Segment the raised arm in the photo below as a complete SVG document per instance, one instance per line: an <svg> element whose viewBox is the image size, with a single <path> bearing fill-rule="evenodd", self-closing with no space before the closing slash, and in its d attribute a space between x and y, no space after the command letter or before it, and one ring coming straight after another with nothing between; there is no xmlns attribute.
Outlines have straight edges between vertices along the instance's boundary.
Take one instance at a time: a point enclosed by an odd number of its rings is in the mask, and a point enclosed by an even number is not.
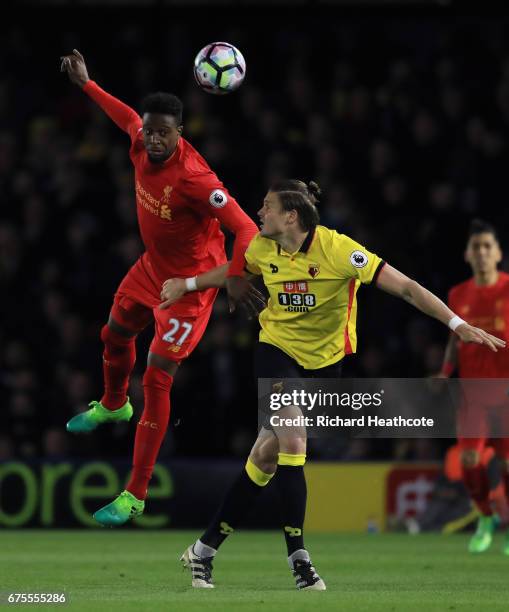
<svg viewBox="0 0 509 612"><path fill-rule="evenodd" d="M79 50L74 49L72 54L61 57L61 71L67 73L71 81L78 86L103 109L106 114L123 130L128 133L133 141L142 124L141 117L130 107L106 92L102 89L93 81L89 77L85 61Z"/></svg>
<svg viewBox="0 0 509 612"><path fill-rule="evenodd" d="M479 328L470 325L461 319L436 296L416 282L389 265L385 264L379 273L376 283L378 287L386 292L403 299L424 313L436 319L449 326L452 331L456 333L463 342L482 344L497 352L497 348L505 348L506 342L490 334Z"/></svg>

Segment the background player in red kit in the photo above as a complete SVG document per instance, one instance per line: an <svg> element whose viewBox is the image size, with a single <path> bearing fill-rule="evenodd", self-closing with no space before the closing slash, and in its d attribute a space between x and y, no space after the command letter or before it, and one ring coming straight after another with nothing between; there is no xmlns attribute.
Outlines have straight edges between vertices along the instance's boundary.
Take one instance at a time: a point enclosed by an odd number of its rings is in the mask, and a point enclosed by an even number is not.
<svg viewBox="0 0 509 612"><path fill-rule="evenodd" d="M72 54L62 57L61 71L67 71L71 81L81 87L131 139L130 156L134 166L137 214L142 239L146 250L123 279L116 293L108 322L102 329L105 390L100 402L91 402L89 410L68 421L67 429L72 432L88 432L105 422L130 420L133 409L126 396L130 374L135 364L135 338L150 322L155 322L155 334L149 350L148 365L143 377L144 407L136 432L132 475L124 491L111 503L96 512L93 516L103 525L119 525L142 513L149 481L169 421L171 385L180 361L190 355L203 335L218 289L187 293L167 311L158 309L162 284L169 277L187 278L192 287L194 276L227 262L220 222L236 235L227 284L228 295L232 300L244 299L247 280L243 280L244 253L257 228L227 191L206 162L182 136L182 104L176 96L163 93L150 94L142 103L142 118L132 109L107 93L90 79L82 55L75 49Z"/></svg>
<svg viewBox="0 0 509 612"><path fill-rule="evenodd" d="M502 254L495 230L489 223L474 219L471 226L465 256L472 269L474 277L453 287L449 293L448 306L471 325L480 326L488 332L504 340L509 340L509 274L496 269L502 258ZM487 444L485 411L501 397L507 401L507 384L501 389L494 388L501 386L494 383L493 389L484 387L476 394L475 387L468 391L468 405L463 405L459 410L458 433L464 484L481 513L476 531L469 543L469 551L474 552L484 552L492 543L495 521L489 499L490 483L487 470L482 461L482 452ZM457 367L459 377L467 379L494 378L509 379L509 352L505 350L496 352L484 351L478 345L462 343L455 334L451 334L445 353L441 376L449 376ZM489 442L503 460L506 495L509 495L509 438L495 438ZM509 533L504 544L504 553L509 555ZM480 437L463 437L461 433L471 435L476 433Z"/></svg>

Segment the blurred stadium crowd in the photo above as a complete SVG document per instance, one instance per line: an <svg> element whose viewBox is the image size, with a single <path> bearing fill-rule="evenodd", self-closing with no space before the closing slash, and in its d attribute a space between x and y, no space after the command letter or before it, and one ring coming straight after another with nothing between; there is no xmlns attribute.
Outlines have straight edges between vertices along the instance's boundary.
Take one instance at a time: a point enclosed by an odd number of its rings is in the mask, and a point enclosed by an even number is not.
<svg viewBox="0 0 509 612"><path fill-rule="evenodd" d="M183 97L185 135L206 159L253 219L271 180L284 176L318 181L324 192L321 222L351 236L445 299L448 288L470 275L462 256L468 223L473 216L482 216L499 226L503 242L508 219L509 38L507 21L348 18L336 21L260 21L260 28L215 28L209 23L197 23L188 12L156 25L141 13L124 12L116 27L83 18L79 32L39 30L35 25L4 30L0 47L0 293L0 391L4 416L0 433L0 458L130 455L133 427L99 432L91 438L70 438L64 431L65 421L102 394L100 329L107 317L115 288L142 248L138 237L132 173L126 136L59 72L58 57L76 47L84 54L92 79L135 108L145 93L166 89ZM173 391L173 422L160 458L177 455L226 457L245 455L256 431L256 390L250 359L258 328L240 313L230 316L222 295L201 346L179 371ZM345 362L346 376L427 376L440 368L447 330L406 305L367 286L359 291L359 354ZM192 59L211 36L237 44L247 58L248 76L241 90L230 96L216 99L200 91L192 79ZM311 457L346 459L439 459L448 441L359 441L349 444L312 444ZM141 379L151 333L141 336L131 395L135 407L142 408Z"/></svg>

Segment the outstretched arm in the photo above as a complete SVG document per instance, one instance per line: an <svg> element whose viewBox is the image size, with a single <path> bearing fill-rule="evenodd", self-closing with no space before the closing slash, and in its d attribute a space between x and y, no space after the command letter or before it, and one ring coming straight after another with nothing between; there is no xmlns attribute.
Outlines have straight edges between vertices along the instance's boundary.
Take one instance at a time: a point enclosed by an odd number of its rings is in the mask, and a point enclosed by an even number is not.
<svg viewBox="0 0 509 612"><path fill-rule="evenodd" d="M189 291L199 291L211 288L224 288L226 285L226 280L229 267L229 263L212 269L195 277L186 279L176 278L168 279L164 282L160 296L163 301L158 308L165 309ZM257 290L248 280L254 276L249 274L246 278L239 279L246 284L246 290L240 302L246 309L249 315L257 315L259 310L265 306L265 301L262 293Z"/></svg>
<svg viewBox="0 0 509 612"><path fill-rule="evenodd" d="M451 310L439 298L416 282L386 263L378 275L377 286L388 293L402 298L426 314L449 326L459 337L462 341L468 343L472 342L485 345L496 353L498 348L505 348L506 342L490 334L479 328L470 325L461 319Z"/></svg>
<svg viewBox="0 0 509 612"><path fill-rule="evenodd" d="M78 86L94 100L117 125L131 136L132 141L135 137L142 124L141 117L130 107L106 92L102 89L93 81L89 77L84 58L78 50L74 49L72 54L66 55L61 57L61 71L67 73L71 81Z"/></svg>
<svg viewBox="0 0 509 612"><path fill-rule="evenodd" d="M166 280L163 284L160 296L163 301L159 306L160 309L166 309L186 293L190 291L198 291L210 288L221 288L225 287L225 282L229 264L227 263L212 269L195 277L185 279L179 278L171 278Z"/></svg>

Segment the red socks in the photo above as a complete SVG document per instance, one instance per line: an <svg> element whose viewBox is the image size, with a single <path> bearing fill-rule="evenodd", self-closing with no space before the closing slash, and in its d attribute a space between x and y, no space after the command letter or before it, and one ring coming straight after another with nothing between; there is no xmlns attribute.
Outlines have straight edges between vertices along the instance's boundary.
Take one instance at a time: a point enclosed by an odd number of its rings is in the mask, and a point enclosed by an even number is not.
<svg viewBox="0 0 509 612"><path fill-rule="evenodd" d="M130 374L134 366L136 358L135 337L125 337L113 331L106 324L101 331L101 338L104 343L103 362L103 367L105 391L100 401L103 406L111 410L115 410L123 406L127 399L127 392Z"/></svg>
<svg viewBox="0 0 509 612"><path fill-rule="evenodd" d="M492 515L492 510L489 498L490 492L490 483L486 467L480 463L474 467L467 467L463 466L463 481L471 497L475 502L480 511L484 515Z"/></svg>
<svg viewBox="0 0 509 612"><path fill-rule="evenodd" d="M138 499L145 499L149 483L160 448L168 426L170 410L170 393L173 377L159 368L148 366L143 377L144 397L145 407L138 424L135 439L133 469L130 480L126 488ZM106 324L101 331L101 338L104 343L103 364L105 391L101 401L102 405L111 410L115 410L123 406L126 401L130 374L134 366L136 357L135 337L127 338L113 331Z"/></svg>
<svg viewBox="0 0 509 612"><path fill-rule="evenodd" d="M148 366L143 377L145 407L137 426L135 441L133 467L131 477L126 489L138 499L146 499L148 484L151 477L161 444L165 436L169 420L170 410L170 391L174 378L160 368Z"/></svg>

